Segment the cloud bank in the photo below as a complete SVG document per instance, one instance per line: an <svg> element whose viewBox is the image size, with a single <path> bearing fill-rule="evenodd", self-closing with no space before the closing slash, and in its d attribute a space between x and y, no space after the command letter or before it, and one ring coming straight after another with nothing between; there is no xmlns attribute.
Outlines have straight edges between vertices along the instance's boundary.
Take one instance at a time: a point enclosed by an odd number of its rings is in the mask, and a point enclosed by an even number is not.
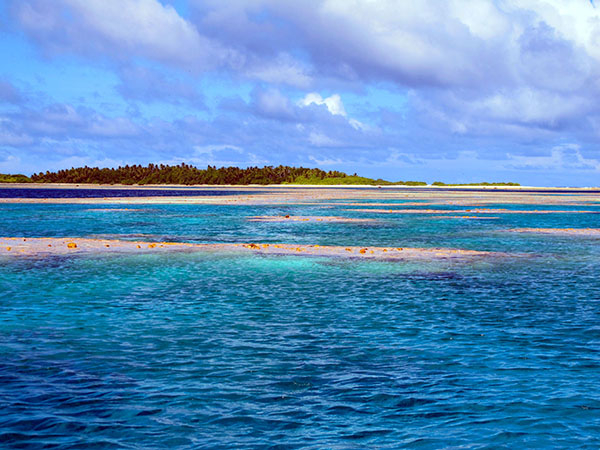
<svg viewBox="0 0 600 450"><path fill-rule="evenodd" d="M556 165L555 182L592 184L599 174L600 90L600 12L587 0L425 0L418 2L390 0L308 0L304 2L274 0L190 1L126 0L14 0L5 7L12 24L3 33L3 40L23 53L18 66L0 74L0 160L20 171L31 171L42 160L55 167L75 155L83 161L157 162L175 157L188 162L199 148L238 148L224 160L237 164L311 164L319 160L335 168L406 180L430 160L430 178L454 177L451 181L469 181L480 173L478 161L485 161L491 175L525 183L544 184L544 173ZM70 95L64 87L49 86L48 73L57 72L68 63L69 67L94 68L103 80L66 74L64 83L80 87L82 95ZM458 174L435 162L461 160L468 164ZM33 67L38 68L37 79L22 75Z"/></svg>

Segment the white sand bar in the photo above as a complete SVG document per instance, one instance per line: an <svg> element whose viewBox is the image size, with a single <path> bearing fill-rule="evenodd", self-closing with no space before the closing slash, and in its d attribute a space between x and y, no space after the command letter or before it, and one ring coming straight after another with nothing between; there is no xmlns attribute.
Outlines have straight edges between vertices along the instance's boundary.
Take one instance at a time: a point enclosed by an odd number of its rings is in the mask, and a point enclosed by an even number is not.
<svg viewBox="0 0 600 450"><path fill-rule="evenodd" d="M438 248L374 247L302 245L293 244L251 243L204 244L115 240L111 239L69 238L42 238L0 237L0 256L40 256L115 253L209 252L229 252L271 255L301 255L384 260L431 260L444 259L459 260L479 258L524 256L515 254L460 249Z"/></svg>

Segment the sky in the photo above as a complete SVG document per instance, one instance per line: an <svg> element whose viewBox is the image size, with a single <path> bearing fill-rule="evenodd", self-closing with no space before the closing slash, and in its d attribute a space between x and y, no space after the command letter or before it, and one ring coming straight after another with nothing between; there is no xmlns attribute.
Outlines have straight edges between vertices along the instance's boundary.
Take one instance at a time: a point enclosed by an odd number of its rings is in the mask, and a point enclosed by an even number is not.
<svg viewBox="0 0 600 450"><path fill-rule="evenodd" d="M152 163L233 166L293 165L343 171L383 179L457 182L512 181L527 185L600 186L600 6L589 0L49 0L0 0L0 173L32 173L87 165L104 167Z"/></svg>

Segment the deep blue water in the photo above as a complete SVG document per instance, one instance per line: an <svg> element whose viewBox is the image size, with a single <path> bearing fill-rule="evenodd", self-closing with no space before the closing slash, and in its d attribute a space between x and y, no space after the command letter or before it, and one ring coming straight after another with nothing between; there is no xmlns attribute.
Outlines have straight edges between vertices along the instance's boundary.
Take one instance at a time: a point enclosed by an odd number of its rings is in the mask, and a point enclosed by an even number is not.
<svg viewBox="0 0 600 450"><path fill-rule="evenodd" d="M379 262L322 258L218 254L114 255L13 259L0 259L0 448L167 448L246 449L279 448L599 448L600 436L600 240L591 238L512 234L501 231L513 227L600 227L599 214L500 215L498 220L461 220L345 211L350 207L289 206L145 205L108 207L95 205L0 205L0 236L84 236L201 242L293 242L315 244L451 247L518 252L529 257L468 262ZM246 221L247 216L267 214L341 215L380 218L378 224L262 223ZM543 209L538 205L491 205L519 209ZM600 207L555 207L547 209L587 209L600 211Z"/></svg>

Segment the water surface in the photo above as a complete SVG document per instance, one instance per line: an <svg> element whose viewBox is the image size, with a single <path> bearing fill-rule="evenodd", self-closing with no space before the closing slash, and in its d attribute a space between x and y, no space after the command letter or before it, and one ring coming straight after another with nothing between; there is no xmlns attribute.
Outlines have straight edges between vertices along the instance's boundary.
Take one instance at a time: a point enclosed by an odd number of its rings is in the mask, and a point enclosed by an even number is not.
<svg viewBox="0 0 600 450"><path fill-rule="evenodd" d="M9 448L212 448L230 449L287 448L597 448L600 444L600 240L591 238L505 233L505 229L519 227L600 227L598 214L501 215L495 220L438 219L425 216L395 216L347 211L348 207L290 206L120 205L0 205L0 236L110 236L115 238L201 242L274 242L340 245L451 247L524 253L530 257L469 262L385 262L309 257L208 254L113 254L0 260L0 445ZM247 215L336 215L379 218L377 224L289 223L249 223ZM508 205L516 209L541 209L536 205Z"/></svg>

